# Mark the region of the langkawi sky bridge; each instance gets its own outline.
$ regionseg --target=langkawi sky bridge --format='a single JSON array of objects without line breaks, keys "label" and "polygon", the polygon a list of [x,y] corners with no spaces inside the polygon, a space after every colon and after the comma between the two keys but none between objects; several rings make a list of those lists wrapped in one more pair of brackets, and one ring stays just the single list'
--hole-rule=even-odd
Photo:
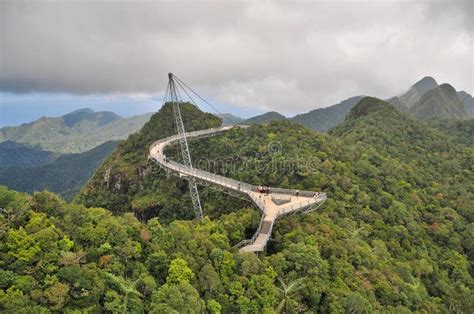
[{"label": "langkawi sky bridge", "polygon": [[[251,239],[240,242],[237,246],[241,252],[260,252],[264,250],[272,232],[276,220],[281,217],[296,212],[306,213],[316,210],[327,198],[326,194],[321,192],[296,190],[258,186],[211,173],[200,169],[194,168],[192,162],[187,139],[198,139],[217,135],[236,127],[244,128],[249,126],[239,125],[232,125],[190,132],[186,132],[181,114],[180,105],[183,101],[181,96],[180,89],[186,95],[193,104],[197,106],[191,94],[200,99],[217,111],[216,109],[181,80],[173,74],[168,73],[169,79],[165,95],[164,102],[172,102],[174,118],[177,129],[177,134],[154,142],[149,148],[149,158],[168,172],[188,180],[190,193],[193,206],[197,219],[203,220],[203,213],[197,184],[209,186],[231,194],[236,194],[253,202],[260,211],[262,215],[259,227]],[[179,142],[183,163],[179,163],[168,158],[164,153],[164,148],[175,143]]]}]

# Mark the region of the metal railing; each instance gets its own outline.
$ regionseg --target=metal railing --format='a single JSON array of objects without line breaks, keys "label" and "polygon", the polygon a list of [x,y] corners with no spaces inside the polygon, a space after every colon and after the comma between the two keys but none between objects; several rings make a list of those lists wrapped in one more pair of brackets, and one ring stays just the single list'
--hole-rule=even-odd
[{"label": "metal railing", "polygon": [[[199,169],[187,166],[166,158],[163,152],[164,147],[180,139],[179,135],[175,135],[159,140],[150,145],[150,157],[166,169],[177,172],[181,176],[187,176],[205,181],[243,193],[247,195],[263,213],[259,226],[257,230],[251,239],[242,240],[235,246],[240,249],[246,246],[250,246],[254,244],[260,233],[263,222],[267,217],[265,214],[265,202],[260,198],[250,192],[259,192],[258,186],[219,175],[215,174]],[[292,196],[296,196],[311,197],[311,198],[301,202],[280,208],[274,216],[272,214],[271,224],[269,233],[265,235],[264,243],[262,244],[263,248],[270,237],[276,219],[284,215],[310,208],[316,204],[324,202],[327,198],[325,193],[320,193],[312,191],[284,189],[270,187],[270,193],[282,194]],[[209,137],[230,129],[235,126],[226,126],[222,127],[203,130],[186,133],[187,137],[192,138]]]},{"label": "metal railing", "polygon": [[[168,168],[171,168],[165,164],[174,165],[174,170],[180,172],[185,172],[191,175],[197,175],[206,180],[216,183],[222,184],[227,187],[246,192],[250,191],[254,192],[258,192],[258,186],[219,175],[195,168],[191,168],[170,160],[166,161],[164,159],[163,151],[157,150],[158,157],[153,156],[151,157]],[[294,196],[302,196],[309,197],[319,194],[312,191],[298,190],[270,187],[270,193],[284,194]],[[225,127],[214,128],[186,133],[188,138],[202,137],[214,135],[228,130],[235,126],[223,126]],[[179,135],[174,135],[154,142],[150,147],[150,151],[153,151],[153,148],[160,144],[165,144],[163,147],[179,140]],[[258,202],[255,198],[254,201]]]},{"label": "metal railing", "polygon": [[266,215],[262,215],[262,217],[260,221],[259,226],[254,234],[251,239],[247,239],[243,240],[236,245],[234,246],[240,249],[241,248],[250,244],[254,243],[260,232],[265,216]]}]

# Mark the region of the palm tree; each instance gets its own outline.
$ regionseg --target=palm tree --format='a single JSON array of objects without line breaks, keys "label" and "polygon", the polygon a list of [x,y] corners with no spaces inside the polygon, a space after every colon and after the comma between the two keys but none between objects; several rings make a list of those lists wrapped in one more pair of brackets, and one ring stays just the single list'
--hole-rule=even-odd
[{"label": "palm tree", "polygon": [[280,278],[278,278],[281,284],[282,288],[278,288],[282,293],[282,299],[279,304],[276,310],[277,313],[282,313],[284,308],[284,311],[286,314],[287,310],[287,305],[288,301],[292,298],[293,294],[304,287],[303,282],[306,278],[307,277],[301,277],[287,284]]},{"label": "palm tree", "polygon": [[137,286],[139,282],[139,279],[132,283],[131,284],[124,279],[120,277],[118,277],[113,274],[107,272],[103,272],[104,276],[108,279],[110,283],[114,285],[116,289],[124,295],[123,306],[123,313],[127,313],[128,305],[128,299],[129,295],[131,295],[137,298],[141,298],[142,297],[141,293],[137,290]]}]

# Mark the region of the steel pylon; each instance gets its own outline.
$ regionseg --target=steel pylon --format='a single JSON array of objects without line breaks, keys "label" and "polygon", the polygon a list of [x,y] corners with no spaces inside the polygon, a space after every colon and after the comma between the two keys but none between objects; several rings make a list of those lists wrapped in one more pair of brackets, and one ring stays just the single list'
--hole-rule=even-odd
[{"label": "steel pylon", "polygon": [[[172,72],[168,74],[169,80],[168,86],[169,90],[170,100],[172,102],[175,121],[179,138],[179,142],[181,150],[184,165],[192,169],[193,168],[192,161],[189,150],[186,133],[184,126],[180,108],[180,103],[181,103]],[[189,189],[190,193],[195,214],[198,220],[203,220],[203,213],[196,181],[193,177],[187,178],[189,185]]]}]

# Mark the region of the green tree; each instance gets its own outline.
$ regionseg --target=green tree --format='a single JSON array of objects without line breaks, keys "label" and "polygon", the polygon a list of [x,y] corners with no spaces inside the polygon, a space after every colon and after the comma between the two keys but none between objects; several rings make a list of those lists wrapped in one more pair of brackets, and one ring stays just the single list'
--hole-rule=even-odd
[{"label": "green tree", "polygon": [[44,295],[48,300],[49,305],[50,303],[50,308],[55,311],[59,311],[60,310],[64,307],[67,302],[69,298],[69,286],[66,284],[58,282],[57,282],[48,288],[44,291]]},{"label": "green tree", "polygon": [[38,258],[37,254],[42,250],[39,245],[34,239],[31,235],[27,234],[23,227],[20,227],[18,230],[14,229],[10,229],[7,234],[7,241],[8,255],[20,261],[27,263],[27,264],[32,262]]},{"label": "green tree", "polygon": [[[290,302],[292,307],[299,304],[292,298],[296,292],[304,287],[304,283],[305,277],[294,280],[287,285],[281,278],[278,278],[282,288],[279,288],[282,294],[281,300],[276,310],[279,313],[286,312],[284,313],[289,313],[289,306]],[[293,307],[292,311],[296,312]]]},{"label": "green tree", "polygon": [[166,282],[171,285],[176,285],[182,283],[189,283],[194,277],[193,271],[189,268],[187,263],[184,259],[180,258],[175,258],[177,259],[172,260],[169,268],[167,277]]},{"label": "green tree", "polygon": [[166,283],[153,293],[152,297],[152,301],[150,309],[150,313],[205,313],[206,305],[204,300],[200,299],[199,294],[188,282],[184,281],[180,283],[171,285]]},{"label": "green tree", "polygon": [[[132,283],[130,283],[125,280],[110,273],[102,272],[107,281],[118,293],[122,294],[122,309],[123,313],[133,312],[134,313],[143,313],[144,311],[141,299],[142,295],[137,289],[137,287],[140,283],[140,278]],[[115,307],[117,303],[117,301],[113,301],[110,305],[111,307]],[[113,294],[111,296],[113,300],[117,300],[117,295]]]}]

